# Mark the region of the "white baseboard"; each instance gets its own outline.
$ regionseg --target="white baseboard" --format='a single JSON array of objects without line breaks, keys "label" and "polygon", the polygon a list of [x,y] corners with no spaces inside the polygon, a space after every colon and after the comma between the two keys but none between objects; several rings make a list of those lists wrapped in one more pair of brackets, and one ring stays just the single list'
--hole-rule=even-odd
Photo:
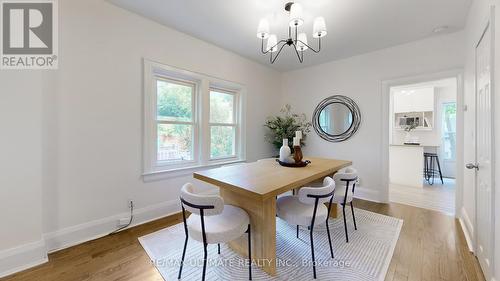
[{"label": "white baseboard", "polygon": [[[49,253],[76,245],[98,238],[102,237],[117,229],[117,221],[121,218],[129,216],[129,213],[123,213],[108,217],[73,226],[45,234],[44,237],[47,247]],[[134,210],[134,219],[131,227],[146,223],[157,219],[171,215],[180,211],[180,204],[177,199]]]},{"label": "white baseboard", "polygon": [[363,186],[356,186],[355,188],[354,197],[358,199],[380,203],[384,201],[380,199],[379,191],[372,188],[368,188]]},{"label": "white baseboard", "polygon": [[474,244],[472,243],[474,235],[474,228],[472,223],[464,207],[462,207],[460,212],[459,219],[462,229],[464,233],[469,250],[469,251],[474,252]]},{"label": "white baseboard", "polygon": [[40,240],[35,242],[29,243],[10,249],[4,250],[0,252],[0,278],[35,266],[44,263],[48,261],[47,252],[46,246],[44,240]]}]

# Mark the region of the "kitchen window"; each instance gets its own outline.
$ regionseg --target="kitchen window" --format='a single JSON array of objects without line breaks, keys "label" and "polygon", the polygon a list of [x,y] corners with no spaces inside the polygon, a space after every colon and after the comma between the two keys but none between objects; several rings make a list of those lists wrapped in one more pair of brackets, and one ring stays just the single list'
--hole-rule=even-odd
[{"label": "kitchen window", "polygon": [[442,148],[443,156],[444,160],[448,160],[452,161],[456,159],[456,102],[451,102],[449,103],[443,103],[442,108]]}]

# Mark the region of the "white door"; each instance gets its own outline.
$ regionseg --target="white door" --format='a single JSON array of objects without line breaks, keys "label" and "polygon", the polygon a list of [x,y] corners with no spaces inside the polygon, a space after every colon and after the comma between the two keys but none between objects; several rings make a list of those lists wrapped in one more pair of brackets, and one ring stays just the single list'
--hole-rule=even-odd
[{"label": "white door", "polygon": [[[476,155],[476,162],[473,168],[476,168],[476,206],[476,254],[485,276],[490,281],[493,267],[493,251],[492,218],[493,212],[492,175],[492,156],[493,152],[492,139],[492,111],[491,107],[492,103],[491,81],[492,69],[492,51],[491,28],[490,24],[486,29],[476,48]],[[467,168],[471,168],[470,164]]]}]

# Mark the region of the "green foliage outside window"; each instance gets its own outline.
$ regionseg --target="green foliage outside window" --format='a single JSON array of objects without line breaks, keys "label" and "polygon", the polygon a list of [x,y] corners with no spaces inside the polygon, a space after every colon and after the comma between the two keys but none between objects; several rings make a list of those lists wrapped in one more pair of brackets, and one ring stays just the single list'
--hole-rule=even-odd
[{"label": "green foliage outside window", "polygon": [[[210,123],[225,124],[233,124],[234,122],[235,95],[214,90],[210,92]],[[222,125],[220,126],[211,126],[211,130],[210,134],[211,138],[210,151],[210,157],[215,158],[226,157],[235,155],[235,127]]]},{"label": "green foliage outside window", "polygon": [[[191,122],[193,117],[192,114],[192,109],[193,87],[181,84],[174,83],[170,83],[166,81],[157,80],[157,119],[163,121]],[[164,152],[175,151],[174,155],[161,160],[174,160],[179,159],[190,160],[192,151],[192,125],[186,124],[177,124],[160,124],[158,127],[158,144],[159,150]]]}]

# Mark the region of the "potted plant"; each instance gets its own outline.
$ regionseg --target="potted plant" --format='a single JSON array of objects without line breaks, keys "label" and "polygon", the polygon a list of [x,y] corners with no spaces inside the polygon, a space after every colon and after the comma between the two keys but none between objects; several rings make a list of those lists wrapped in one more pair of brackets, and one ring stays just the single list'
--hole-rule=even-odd
[{"label": "potted plant", "polygon": [[264,126],[270,129],[266,135],[266,140],[274,146],[276,150],[279,150],[282,145],[283,139],[288,139],[289,146],[293,149],[291,146],[296,131],[302,131],[301,145],[305,145],[305,139],[308,132],[309,134],[312,124],[307,119],[305,114],[300,114],[292,113],[291,106],[287,103],[280,111],[281,114],[277,116],[272,116],[268,117]]},{"label": "potted plant", "polygon": [[412,124],[404,126],[404,129],[406,133],[405,138],[405,144],[417,144],[418,142],[418,140],[414,140],[411,135],[411,131],[417,128],[418,124],[417,122],[413,122]]}]

